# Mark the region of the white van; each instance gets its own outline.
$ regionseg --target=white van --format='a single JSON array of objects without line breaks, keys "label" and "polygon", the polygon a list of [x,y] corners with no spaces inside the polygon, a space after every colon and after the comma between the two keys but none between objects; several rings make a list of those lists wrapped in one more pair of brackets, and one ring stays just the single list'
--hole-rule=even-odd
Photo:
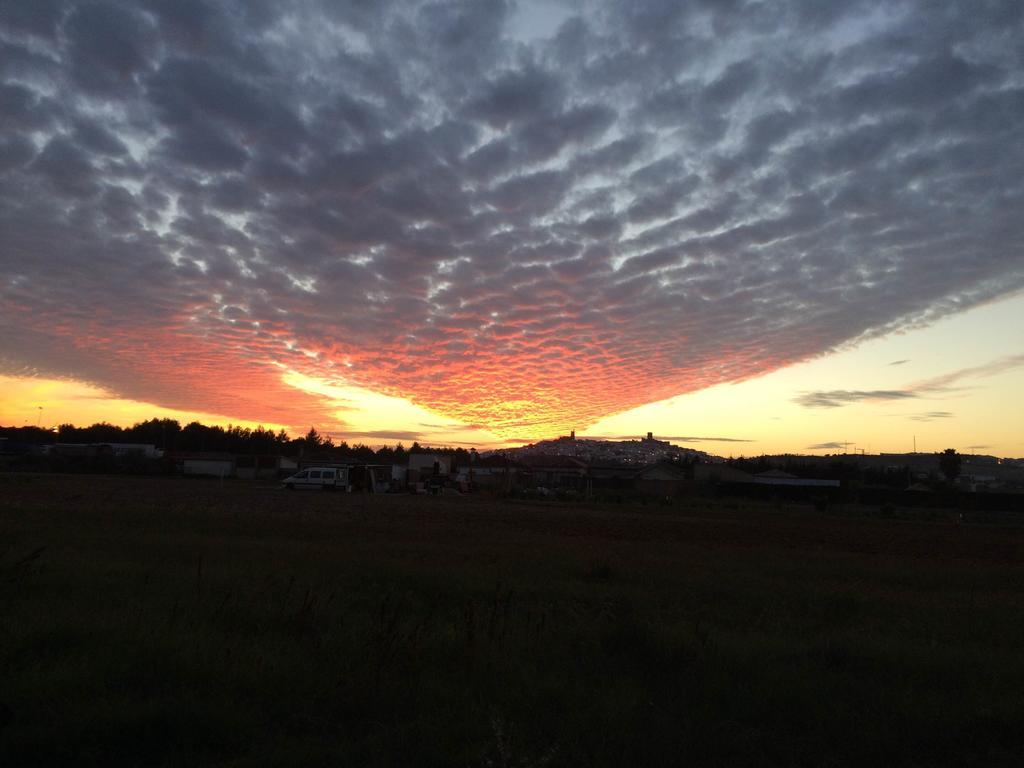
[{"label": "white van", "polygon": [[286,478],[283,482],[284,489],[292,490],[303,489],[326,490],[338,490],[347,491],[349,486],[349,467],[309,467]]}]

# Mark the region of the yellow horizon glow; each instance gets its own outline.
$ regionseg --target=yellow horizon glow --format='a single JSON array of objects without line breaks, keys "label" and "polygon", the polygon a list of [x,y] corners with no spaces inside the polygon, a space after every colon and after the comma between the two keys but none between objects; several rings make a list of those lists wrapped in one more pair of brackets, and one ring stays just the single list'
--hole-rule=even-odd
[{"label": "yellow horizon glow", "polygon": [[[927,327],[895,333],[735,384],[724,384],[606,417],[587,429],[587,435],[656,434],[682,436],[724,437],[745,442],[702,442],[683,445],[726,456],[784,453],[818,454],[843,452],[843,448],[812,448],[817,444],[849,442],[849,449],[871,453],[902,453],[914,450],[933,453],[951,447],[963,453],[986,453],[1010,457],[1024,456],[1024,365],[1011,366],[995,374],[966,376],[948,391],[925,392],[923,396],[893,400],[866,399],[836,408],[807,408],[793,401],[801,392],[842,390],[863,391],[911,389],[920,382],[1023,354],[1024,298],[1019,295],[943,319]],[[951,415],[919,421],[921,416],[937,412]]]},{"label": "yellow horizon glow", "polygon": [[[467,443],[482,448],[504,446],[510,443],[485,430],[476,429],[418,405],[407,399],[386,395],[352,385],[331,382],[288,369],[282,374],[282,383],[297,390],[325,398],[327,410],[334,409],[334,415],[349,425],[353,423],[361,425],[356,429],[329,430],[333,437],[345,439],[346,432],[423,432],[431,434],[431,445]],[[378,444],[393,444],[402,440],[392,438],[369,438],[384,441]],[[368,438],[357,435],[349,442],[364,442]],[[432,425],[426,429],[420,429],[425,425]]]},{"label": "yellow horizon glow", "polygon": [[183,425],[195,421],[211,426],[236,426],[252,429],[259,426],[276,431],[287,429],[285,425],[227,417],[207,412],[169,408],[151,403],[119,397],[105,389],[77,381],[0,375],[0,425],[17,427],[38,425],[43,428],[54,429],[61,424],[70,423],[76,426],[87,426],[102,422],[125,428],[154,418],[176,419]]}]

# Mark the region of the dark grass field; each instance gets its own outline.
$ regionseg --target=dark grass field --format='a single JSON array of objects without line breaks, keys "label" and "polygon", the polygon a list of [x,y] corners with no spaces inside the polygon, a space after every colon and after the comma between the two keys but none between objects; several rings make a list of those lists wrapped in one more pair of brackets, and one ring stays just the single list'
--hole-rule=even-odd
[{"label": "dark grass field", "polygon": [[692,500],[678,506],[616,507],[529,504],[470,497],[359,496],[291,493],[239,483],[105,477],[0,475],[0,765],[219,765],[654,766],[677,765],[1024,765],[1024,528],[933,521],[884,520],[792,507]]}]

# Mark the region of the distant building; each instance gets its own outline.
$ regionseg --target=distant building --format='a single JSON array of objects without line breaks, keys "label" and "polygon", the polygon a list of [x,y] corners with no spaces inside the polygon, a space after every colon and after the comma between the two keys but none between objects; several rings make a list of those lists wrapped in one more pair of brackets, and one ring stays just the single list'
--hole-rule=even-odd
[{"label": "distant building", "polygon": [[414,453],[409,455],[409,462],[408,466],[410,474],[415,473],[419,476],[432,475],[446,475],[450,473],[451,469],[451,457],[434,453]]},{"label": "distant building", "polygon": [[408,470],[408,464],[391,464],[391,484],[395,487],[403,487],[407,484]]},{"label": "distant building", "polygon": [[526,467],[524,474],[528,476],[531,484],[535,487],[569,487],[581,490],[585,487],[585,481],[588,467],[585,462],[570,456],[554,455],[535,455],[523,457],[523,463]]},{"label": "distant building", "polygon": [[236,473],[239,478],[248,479],[273,479],[290,474],[298,469],[298,462],[287,457],[271,454],[269,455],[236,455],[235,460]]},{"label": "distant building", "polygon": [[778,469],[774,469],[754,475],[753,482],[758,484],[799,487],[840,487],[840,481],[829,479],[817,479],[801,478]]},{"label": "distant building", "polygon": [[638,470],[636,464],[620,461],[614,461],[592,461],[587,468],[587,475],[590,479],[598,481],[607,481],[611,485],[618,483],[627,482],[631,483],[637,474]]},{"label": "distant building", "polygon": [[665,462],[645,467],[634,474],[634,489],[641,494],[666,498],[677,497],[692,492],[694,485],[693,481],[687,477],[687,472],[685,468]]},{"label": "distant building", "polygon": [[754,483],[754,476],[749,473],[721,463],[714,464],[696,464],[693,468],[694,479],[698,482],[715,484],[722,483]]},{"label": "distant building", "polygon": [[41,446],[19,441],[8,439],[10,438],[0,437],[0,456],[22,456],[34,453],[41,453],[46,446]]},{"label": "distant building", "polygon": [[513,459],[499,455],[491,455],[478,460],[468,467],[476,477],[498,475],[514,474],[519,471],[525,468],[526,465]]},{"label": "distant building", "polygon": [[162,457],[164,452],[151,444],[113,443],[57,443],[47,447],[47,452],[51,455],[56,455],[68,457],[88,457],[109,456],[121,458],[134,457],[149,459],[158,459]]},{"label": "distant building", "polygon": [[460,467],[458,480],[471,484],[481,490],[508,492],[517,484],[522,474],[526,470],[526,466],[522,463],[501,455],[491,455],[477,460],[468,466]]},{"label": "distant building", "polygon": [[176,452],[170,456],[176,466],[183,475],[190,476],[201,476],[225,478],[234,476],[236,470],[235,457],[229,453],[211,452]]}]

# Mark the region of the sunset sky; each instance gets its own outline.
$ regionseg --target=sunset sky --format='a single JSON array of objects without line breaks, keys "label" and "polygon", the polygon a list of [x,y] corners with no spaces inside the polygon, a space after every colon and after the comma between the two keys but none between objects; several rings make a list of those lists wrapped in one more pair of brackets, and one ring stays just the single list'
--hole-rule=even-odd
[{"label": "sunset sky", "polygon": [[630,438],[647,432],[721,455],[795,452],[957,450],[1024,457],[1024,3],[834,2],[370,2],[147,0],[123,2],[0,2],[0,425],[130,423],[154,416],[324,432],[349,442],[505,445],[568,434]]}]

